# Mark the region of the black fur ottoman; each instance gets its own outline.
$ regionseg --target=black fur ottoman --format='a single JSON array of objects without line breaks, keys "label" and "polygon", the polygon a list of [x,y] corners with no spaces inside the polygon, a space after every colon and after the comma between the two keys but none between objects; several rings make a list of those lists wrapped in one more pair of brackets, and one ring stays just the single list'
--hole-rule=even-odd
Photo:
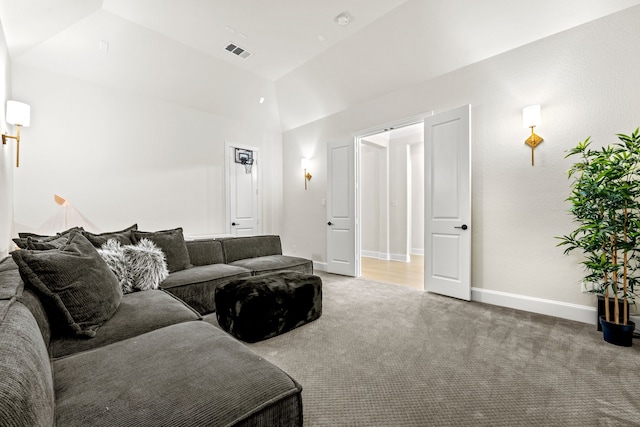
[{"label": "black fur ottoman", "polygon": [[220,286],[216,289],[214,298],[218,323],[225,330],[240,340],[247,342],[257,342],[286,332],[319,318],[322,312],[322,283],[320,277],[291,271],[283,271],[232,281]]}]

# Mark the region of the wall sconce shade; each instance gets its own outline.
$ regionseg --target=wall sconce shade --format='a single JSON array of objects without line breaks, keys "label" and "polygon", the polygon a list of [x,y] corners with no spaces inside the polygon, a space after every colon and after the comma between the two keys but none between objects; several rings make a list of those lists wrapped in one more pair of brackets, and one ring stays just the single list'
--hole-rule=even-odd
[{"label": "wall sconce shade", "polygon": [[25,127],[29,127],[30,123],[30,106],[27,104],[21,102],[9,100],[7,101],[6,118],[6,122],[13,125],[19,125]]},{"label": "wall sconce shade", "polygon": [[531,148],[531,165],[534,166],[534,150],[536,146],[540,144],[544,139],[534,133],[534,128],[540,124],[541,110],[540,105],[531,105],[523,108],[523,126],[531,129],[531,136],[525,140],[525,144],[529,145]]},{"label": "wall sconce shade", "polygon": [[30,124],[30,105],[21,102],[9,100],[6,105],[6,122],[17,127],[15,136],[6,134],[2,134],[2,141],[4,146],[7,139],[16,139],[16,167],[19,167],[20,132],[21,127],[28,127]]},{"label": "wall sconce shade", "polygon": [[301,159],[301,169],[303,169],[304,173],[304,178],[305,190],[307,190],[307,181],[309,181],[312,177],[312,175],[307,171],[309,166],[309,160],[305,158]]},{"label": "wall sconce shade", "polygon": [[540,105],[532,105],[527,107],[523,108],[523,127],[527,128],[539,126],[540,122],[540,113],[541,109]]}]

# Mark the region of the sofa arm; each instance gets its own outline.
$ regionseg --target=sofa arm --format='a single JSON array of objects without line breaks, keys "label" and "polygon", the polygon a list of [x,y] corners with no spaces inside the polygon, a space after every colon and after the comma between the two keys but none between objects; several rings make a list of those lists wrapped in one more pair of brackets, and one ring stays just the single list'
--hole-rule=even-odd
[{"label": "sofa arm", "polygon": [[51,426],[55,424],[55,404],[54,389],[51,365],[45,344],[36,321],[28,308],[14,299],[8,300],[0,300],[0,366],[0,416],[0,425],[23,426]]},{"label": "sofa arm", "polygon": [[193,266],[199,266],[224,263],[224,258],[222,246],[219,240],[209,239],[204,239],[200,240],[185,241],[188,250],[190,261]]}]

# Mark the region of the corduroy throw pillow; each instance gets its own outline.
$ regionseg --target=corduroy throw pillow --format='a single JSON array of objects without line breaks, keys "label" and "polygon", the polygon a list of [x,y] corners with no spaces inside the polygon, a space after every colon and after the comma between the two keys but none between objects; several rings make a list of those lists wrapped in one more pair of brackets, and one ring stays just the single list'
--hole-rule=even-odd
[{"label": "corduroy throw pillow", "polygon": [[120,303],[122,296],[122,291],[118,280],[90,242],[79,232],[73,231],[69,236],[69,240],[62,248],[41,251],[21,250],[12,252],[12,256],[19,268],[20,274],[24,282],[34,287],[42,294],[52,300],[54,306],[64,317],[71,330],[78,336],[94,337],[98,328],[114,314]]}]

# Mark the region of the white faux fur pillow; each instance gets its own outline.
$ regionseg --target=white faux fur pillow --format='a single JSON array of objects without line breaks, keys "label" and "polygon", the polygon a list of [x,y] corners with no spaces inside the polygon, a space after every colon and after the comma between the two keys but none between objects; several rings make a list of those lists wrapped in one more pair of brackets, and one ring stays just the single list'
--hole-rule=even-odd
[{"label": "white faux fur pillow", "polygon": [[136,245],[128,245],[122,246],[128,269],[133,279],[133,288],[139,290],[143,290],[158,289],[160,283],[168,277],[168,270],[165,255],[161,249],[148,239],[144,238]]},{"label": "white faux fur pillow", "polygon": [[124,294],[129,293],[133,291],[133,278],[129,270],[123,250],[119,242],[113,239],[111,239],[104,243],[97,251],[107,264],[111,270],[116,276]]},{"label": "white faux fur pillow", "polygon": [[164,253],[154,243],[144,237],[137,245],[127,245],[123,246],[117,241],[111,238],[97,251],[107,263],[118,279],[124,293],[129,293],[135,290],[141,290],[158,289],[159,285],[168,275],[167,265]]}]

